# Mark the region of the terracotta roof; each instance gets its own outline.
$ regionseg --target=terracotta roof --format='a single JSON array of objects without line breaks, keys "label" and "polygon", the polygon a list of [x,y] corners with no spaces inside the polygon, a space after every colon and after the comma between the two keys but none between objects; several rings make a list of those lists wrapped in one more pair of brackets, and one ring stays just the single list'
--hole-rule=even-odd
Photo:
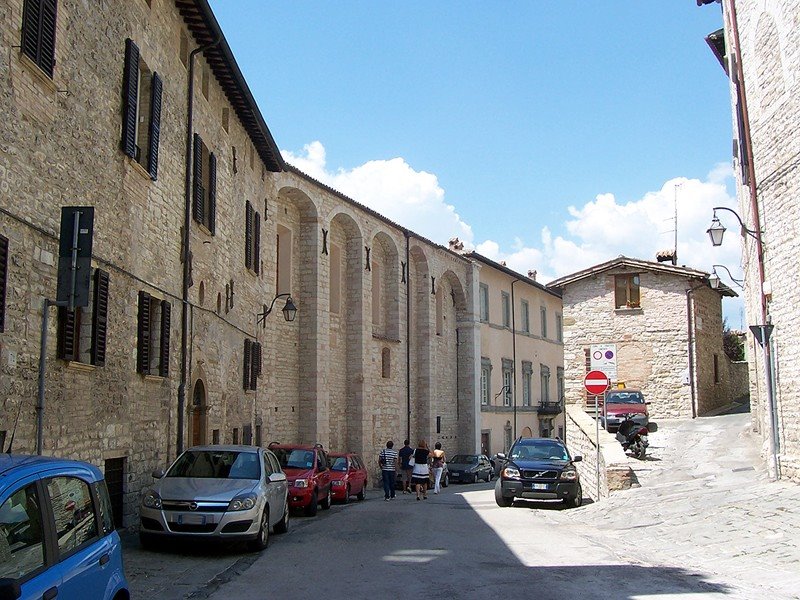
[{"label": "terracotta roof", "polygon": [[207,0],[175,0],[175,4],[199,47],[219,41],[216,45],[205,50],[203,54],[238,117],[244,126],[266,168],[274,172],[285,170],[285,163],[247,84]]},{"label": "terracotta roof", "polygon": [[521,281],[525,283],[541,290],[560,299],[562,295],[558,290],[552,289],[536,281],[509,268],[505,265],[496,262],[474,251],[465,253],[465,256],[485,264]]},{"label": "terracotta roof", "polygon": [[[562,288],[578,281],[616,268],[623,267],[634,269],[640,271],[647,271],[667,274],[690,279],[700,280],[708,284],[709,273],[688,267],[641,260],[620,255],[614,259],[562,277],[554,280],[547,284],[547,288]],[[724,296],[735,297],[739,295],[721,282],[716,291]]]}]

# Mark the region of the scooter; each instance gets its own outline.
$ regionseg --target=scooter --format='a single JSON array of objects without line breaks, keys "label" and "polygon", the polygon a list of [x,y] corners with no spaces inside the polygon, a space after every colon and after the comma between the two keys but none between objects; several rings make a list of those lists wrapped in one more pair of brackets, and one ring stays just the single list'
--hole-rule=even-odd
[{"label": "scooter", "polygon": [[624,450],[631,452],[636,459],[643,460],[645,457],[646,449],[649,445],[648,436],[648,428],[638,424],[632,419],[636,414],[631,413],[619,415],[624,418],[616,434],[616,438],[621,444]]}]

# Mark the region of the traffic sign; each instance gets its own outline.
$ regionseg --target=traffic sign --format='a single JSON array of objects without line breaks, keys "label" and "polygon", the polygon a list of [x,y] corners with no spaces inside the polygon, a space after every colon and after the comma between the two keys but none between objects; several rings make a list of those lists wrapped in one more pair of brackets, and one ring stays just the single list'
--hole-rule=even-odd
[{"label": "traffic sign", "polygon": [[610,381],[608,377],[604,372],[596,370],[588,372],[584,379],[584,385],[587,392],[592,395],[599,395],[604,393],[608,388],[610,384]]}]

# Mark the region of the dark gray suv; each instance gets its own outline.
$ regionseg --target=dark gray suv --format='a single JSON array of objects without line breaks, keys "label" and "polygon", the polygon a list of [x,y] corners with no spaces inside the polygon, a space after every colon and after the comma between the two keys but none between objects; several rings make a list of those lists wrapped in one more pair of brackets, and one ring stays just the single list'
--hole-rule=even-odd
[{"label": "dark gray suv", "polygon": [[570,507],[579,507],[582,501],[582,491],[578,472],[574,463],[583,460],[580,455],[570,456],[564,444],[559,439],[543,438],[519,438],[510,449],[508,456],[498,454],[498,458],[503,462],[495,489],[495,498],[498,506],[505,507],[512,506],[514,499],[560,500]]}]

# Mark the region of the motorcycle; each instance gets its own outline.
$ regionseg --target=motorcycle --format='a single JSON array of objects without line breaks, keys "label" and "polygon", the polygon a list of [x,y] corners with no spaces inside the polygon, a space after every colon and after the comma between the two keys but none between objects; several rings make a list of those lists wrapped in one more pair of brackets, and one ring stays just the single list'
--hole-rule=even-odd
[{"label": "motorcycle", "polygon": [[633,419],[634,413],[619,415],[624,419],[620,425],[615,437],[621,444],[625,451],[630,451],[636,459],[643,460],[645,457],[646,449],[649,445],[648,436],[648,428],[637,423]]}]

